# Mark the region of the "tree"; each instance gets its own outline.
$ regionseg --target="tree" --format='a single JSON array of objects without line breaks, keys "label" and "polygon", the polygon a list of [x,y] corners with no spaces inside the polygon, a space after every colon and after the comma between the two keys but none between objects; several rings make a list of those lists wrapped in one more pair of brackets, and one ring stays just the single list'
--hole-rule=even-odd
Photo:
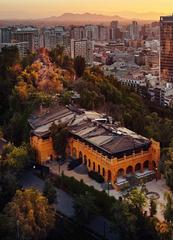
[{"label": "tree", "polygon": [[64,47],[59,45],[57,45],[56,48],[52,49],[49,53],[50,56],[52,61],[53,62],[58,66],[62,67],[63,66],[64,58],[64,53],[63,55],[64,51]]},{"label": "tree", "polygon": [[2,170],[1,172],[0,185],[0,210],[2,210],[6,204],[10,201],[11,201],[12,197],[14,196],[16,191],[18,187],[17,180],[15,176],[11,173],[6,171],[2,173]]},{"label": "tree", "polygon": [[145,194],[138,189],[133,189],[130,193],[127,199],[127,200],[132,207],[140,211],[142,211],[146,204],[146,198]]},{"label": "tree", "polygon": [[170,226],[171,225],[165,222],[158,222],[156,225],[156,229],[159,235],[161,240],[172,240],[172,227]]},{"label": "tree", "polygon": [[73,95],[74,94],[70,91],[67,91],[63,92],[64,93],[60,96],[61,102],[65,105],[66,105],[70,104],[71,100],[71,98]]},{"label": "tree", "polygon": [[165,195],[166,200],[166,204],[165,208],[164,213],[165,220],[169,223],[173,223],[173,199],[170,193],[167,192]]},{"label": "tree", "polygon": [[76,197],[74,205],[76,218],[77,222],[82,223],[86,223],[94,216],[98,214],[98,209],[94,202],[95,200],[94,196],[93,196],[89,193],[85,193],[85,195],[80,195]]},{"label": "tree", "polygon": [[50,181],[49,179],[45,181],[45,183],[43,193],[44,196],[47,197],[47,198],[49,202],[49,204],[53,204],[55,202],[56,198],[56,189],[53,184],[51,180]]},{"label": "tree", "polygon": [[82,77],[84,73],[85,69],[85,59],[83,57],[79,56],[77,56],[74,61],[74,67],[77,77]]},{"label": "tree", "polygon": [[[20,235],[20,239],[27,240],[33,239],[34,240],[42,239],[46,239],[48,232],[54,227],[55,217],[55,211],[52,206],[48,205],[47,199],[43,196],[42,196],[40,192],[34,189],[28,189],[24,191],[17,190],[17,191],[12,201],[6,206],[4,215],[8,222],[9,229],[13,232],[13,236],[16,236],[16,229]],[[17,227],[15,226],[17,222]]]},{"label": "tree", "polygon": [[156,202],[152,199],[150,201],[150,215],[152,218],[155,214],[156,216],[157,210],[157,206]]},{"label": "tree", "polygon": [[3,151],[2,156],[3,165],[5,165],[8,170],[13,172],[14,173],[18,173],[23,170],[23,169],[29,165],[31,158],[30,160],[31,155],[30,155],[31,153],[26,145],[23,145],[19,147],[15,147],[14,145],[10,144],[9,144],[5,146]]},{"label": "tree", "polygon": [[50,129],[52,140],[53,138],[53,145],[56,152],[64,158],[65,158],[66,152],[66,148],[68,140],[68,130],[66,124],[59,123],[59,125],[57,125],[54,123],[53,123]]}]

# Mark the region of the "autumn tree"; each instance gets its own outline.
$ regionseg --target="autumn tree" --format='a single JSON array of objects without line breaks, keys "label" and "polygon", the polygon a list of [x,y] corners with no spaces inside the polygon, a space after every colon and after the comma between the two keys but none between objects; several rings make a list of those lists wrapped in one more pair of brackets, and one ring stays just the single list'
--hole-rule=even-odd
[{"label": "autumn tree", "polygon": [[[13,233],[15,237],[17,233],[20,235],[20,239],[27,240],[31,240],[46,239],[49,232],[54,226],[55,218],[55,211],[52,206],[49,206],[48,201],[44,196],[42,196],[40,192],[34,189],[28,189],[24,191],[17,190],[17,191],[12,201],[6,206],[4,215],[8,222],[8,227]],[[17,223],[17,228],[16,226]]]}]

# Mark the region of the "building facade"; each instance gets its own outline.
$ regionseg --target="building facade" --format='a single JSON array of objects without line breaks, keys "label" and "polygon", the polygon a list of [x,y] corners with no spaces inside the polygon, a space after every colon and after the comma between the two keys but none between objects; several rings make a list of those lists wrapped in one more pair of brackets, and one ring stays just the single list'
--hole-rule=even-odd
[{"label": "building facade", "polygon": [[52,123],[58,124],[60,121],[68,123],[69,133],[69,137],[66,152],[67,158],[80,159],[85,164],[89,171],[94,171],[99,173],[106,181],[111,182],[116,189],[120,189],[126,185],[128,185],[131,178],[134,178],[137,182],[141,179],[153,179],[156,175],[160,157],[160,144],[154,141],[143,137],[127,129],[112,123],[111,119],[93,112],[75,112],[68,109],[62,109],[51,114],[50,113],[46,116],[28,120],[32,128],[31,135],[31,145],[36,151],[36,158],[38,163],[43,164],[52,160],[57,159],[58,153],[54,152],[52,138],[50,137],[49,130]]},{"label": "building facade", "polygon": [[165,16],[160,18],[160,77],[162,82],[173,82],[173,16]]},{"label": "building facade", "polygon": [[84,58],[87,64],[92,65],[93,63],[93,42],[89,40],[83,40],[85,39],[81,40],[77,41],[78,40],[71,39],[71,55],[72,59],[77,58],[75,57],[80,56]]}]

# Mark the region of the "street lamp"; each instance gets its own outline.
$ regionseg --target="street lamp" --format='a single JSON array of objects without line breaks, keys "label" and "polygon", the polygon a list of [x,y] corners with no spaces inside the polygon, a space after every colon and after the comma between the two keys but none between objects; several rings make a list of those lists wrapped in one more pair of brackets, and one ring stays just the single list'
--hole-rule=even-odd
[{"label": "street lamp", "polygon": [[20,240],[19,225],[19,220],[17,220],[16,225],[17,230],[16,228],[17,231],[17,240]]},{"label": "street lamp", "polygon": [[158,179],[158,175],[157,177],[158,169],[156,166],[155,170],[155,174],[156,182]]}]

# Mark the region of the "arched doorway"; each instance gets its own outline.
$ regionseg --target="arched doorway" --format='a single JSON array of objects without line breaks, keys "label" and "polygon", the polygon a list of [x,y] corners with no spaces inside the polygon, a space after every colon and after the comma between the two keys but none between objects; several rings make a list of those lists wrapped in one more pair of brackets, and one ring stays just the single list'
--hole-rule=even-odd
[{"label": "arched doorway", "polygon": [[110,170],[108,170],[108,181],[110,182],[112,178],[112,175]]},{"label": "arched doorway", "polygon": [[100,175],[100,165],[98,165],[98,172]]},{"label": "arched doorway", "polygon": [[141,163],[137,163],[135,167],[135,172],[140,172],[141,170]]},{"label": "arched doorway", "polygon": [[87,158],[85,154],[84,157],[84,165],[87,165]]},{"label": "arched doorway", "polygon": [[117,173],[117,177],[123,177],[124,175],[124,169],[122,168],[120,169],[119,169]]},{"label": "arched doorway", "polygon": [[102,172],[102,174],[105,178],[105,169],[103,167]]},{"label": "arched doorway", "polygon": [[133,167],[132,166],[128,166],[126,170],[126,175],[131,176],[133,173]]},{"label": "arched doorway", "polygon": [[89,158],[88,163],[89,168],[91,166],[91,162]]},{"label": "arched doorway", "polygon": [[79,161],[80,159],[83,163],[83,155],[81,151],[79,153]]},{"label": "arched doorway", "polygon": [[76,148],[73,148],[72,151],[72,156],[73,158],[77,158],[77,152]]},{"label": "arched doorway", "polygon": [[93,171],[95,171],[95,162],[93,162]]},{"label": "arched doorway", "polygon": [[145,169],[149,169],[149,162],[150,161],[146,160],[143,165],[144,170]]},{"label": "arched doorway", "polygon": [[157,166],[156,167],[156,162],[154,161],[152,161],[152,169],[155,170],[156,170]]}]

